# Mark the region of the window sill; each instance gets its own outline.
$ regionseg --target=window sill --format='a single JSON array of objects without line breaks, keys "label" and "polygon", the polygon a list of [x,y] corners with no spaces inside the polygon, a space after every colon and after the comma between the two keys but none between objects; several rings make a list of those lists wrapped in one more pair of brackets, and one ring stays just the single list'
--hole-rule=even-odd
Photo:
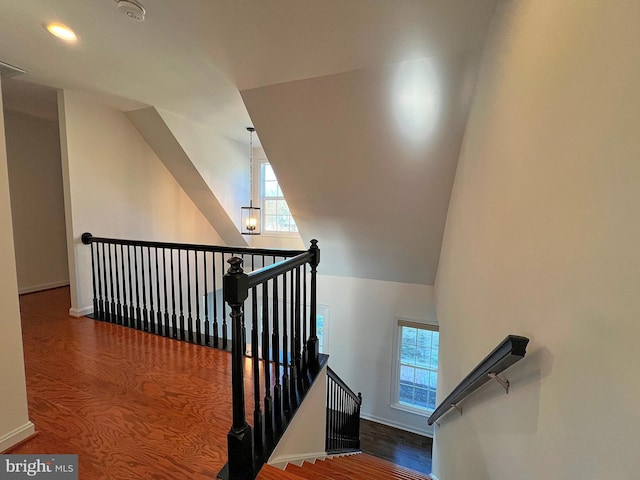
[{"label": "window sill", "polygon": [[428,418],[433,412],[433,411],[410,406],[397,403],[393,403],[389,405],[393,409],[402,411],[414,414]]},{"label": "window sill", "polygon": [[263,231],[260,236],[267,237],[276,237],[283,238],[281,237],[292,238],[300,238],[300,236],[299,232],[288,232],[268,231]]}]

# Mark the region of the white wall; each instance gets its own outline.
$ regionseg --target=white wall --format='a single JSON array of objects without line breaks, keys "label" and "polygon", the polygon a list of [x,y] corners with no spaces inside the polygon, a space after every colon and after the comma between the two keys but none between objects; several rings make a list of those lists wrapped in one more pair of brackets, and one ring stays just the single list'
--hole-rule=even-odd
[{"label": "white wall", "polygon": [[[0,403],[0,453],[34,433],[34,427],[28,419],[26,388],[20,317],[14,251],[5,141],[4,117],[0,114],[0,226],[0,263],[2,267],[0,271],[0,346]],[[0,94],[0,111],[2,111],[2,99]]]},{"label": "white wall", "polygon": [[[426,426],[426,417],[391,408],[391,386],[393,362],[394,333],[396,326],[396,316],[427,322],[435,322],[435,314],[432,299],[432,287],[428,286],[324,275],[318,275],[318,303],[329,307],[328,341],[329,365],[355,392],[363,392],[362,417],[428,436],[432,430]],[[319,270],[323,267],[321,259]]]},{"label": "white wall", "polygon": [[439,392],[440,401],[507,333],[521,334],[531,339],[528,356],[505,373],[512,385],[508,397],[497,384],[489,384],[463,404],[464,415],[449,414],[437,429],[434,472],[440,480],[551,479],[637,479],[640,468],[640,357],[638,353],[640,297],[638,293],[640,265],[640,134],[640,57],[632,46],[640,44],[639,2],[545,1],[501,3],[494,21],[457,171],[436,284],[437,313],[441,328]]},{"label": "white wall", "polygon": [[7,140],[7,152],[16,262],[19,293],[25,293],[69,284],[69,273],[68,269],[60,149],[60,141],[58,123],[15,111],[5,109],[5,129]]},{"label": "white wall", "polygon": [[92,290],[89,248],[81,243],[80,236],[85,232],[90,232],[96,236],[191,243],[223,244],[221,239],[122,112],[101,104],[95,98],[81,92],[65,90],[59,97],[61,144],[70,263],[72,314],[81,315],[91,311]]},{"label": "white wall", "polygon": [[310,389],[306,394],[303,402],[288,426],[271,455],[267,463],[284,470],[289,462],[300,466],[305,461],[312,461],[326,457],[325,449],[327,418],[327,371],[326,366],[319,373]]},{"label": "white wall", "polygon": [[249,193],[248,175],[249,171],[249,149],[245,145],[216,132],[216,127],[212,125],[200,124],[166,110],[157,108],[158,112],[190,159],[236,226],[240,224],[240,209],[248,203]]}]

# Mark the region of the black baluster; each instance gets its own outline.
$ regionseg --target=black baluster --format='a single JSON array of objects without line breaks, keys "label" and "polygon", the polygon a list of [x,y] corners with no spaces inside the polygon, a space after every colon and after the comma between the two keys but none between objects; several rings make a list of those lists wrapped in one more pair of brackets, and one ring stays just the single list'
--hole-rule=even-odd
[{"label": "black baluster", "polygon": [[129,304],[127,300],[127,285],[125,271],[126,273],[125,264],[124,245],[120,243],[120,250],[122,278],[123,307],[123,325],[129,326]]},{"label": "black baluster", "polygon": [[224,277],[224,302],[229,304],[232,324],[232,386],[233,408],[233,423],[227,437],[228,443],[228,463],[230,479],[254,479],[253,463],[254,459],[253,451],[252,428],[246,423],[245,414],[244,385],[243,365],[244,357],[242,350],[240,329],[243,304],[248,295],[248,279],[241,266],[242,262],[240,258],[234,257],[229,259],[230,269]]},{"label": "black baluster", "polygon": [[105,251],[105,244],[101,242],[102,250],[102,261],[104,296],[104,301],[103,320],[108,321],[110,320],[109,307],[108,293],[107,272],[107,265]]},{"label": "black baluster", "polygon": [[[136,327],[138,330],[142,330],[142,319],[140,299],[140,285],[138,266],[138,260],[137,249],[135,245],[133,246],[134,262],[134,275],[136,287]],[[142,246],[141,248],[141,256],[142,254]]]},{"label": "black baluster", "polygon": [[282,275],[283,287],[282,314],[283,312],[282,321],[283,330],[282,337],[282,356],[283,372],[281,381],[283,389],[282,393],[283,405],[283,410],[288,422],[291,418],[292,411],[291,406],[291,400],[289,368],[289,348],[288,323],[287,292],[287,274],[286,272]]},{"label": "black baluster", "polygon": [[195,298],[196,316],[195,320],[196,324],[196,340],[198,344],[202,344],[201,333],[200,303],[201,299],[199,292],[198,257],[198,251],[194,251],[195,261]]},{"label": "black baluster", "polygon": [[[254,451],[257,461],[256,469],[259,469],[264,461],[263,454],[263,416],[260,403],[261,399],[260,382],[260,367],[259,344],[258,321],[257,290],[254,286],[251,291],[252,321],[251,349],[254,383],[254,422],[253,426],[254,430]],[[269,366],[265,363],[264,368],[268,370]]]},{"label": "black baluster", "polygon": [[113,247],[114,253],[115,282],[116,304],[116,317],[118,325],[122,325],[123,321],[122,310],[122,306],[120,296],[120,283],[119,279],[118,256],[118,245],[115,243]]},{"label": "black baluster", "polygon": [[185,250],[186,257],[187,269],[187,273],[186,277],[187,281],[187,300],[188,316],[187,320],[188,328],[188,338],[189,342],[193,342],[193,327],[192,308],[191,281],[190,254],[189,256],[190,250]]},{"label": "black baluster", "polygon": [[141,263],[140,276],[140,280],[142,284],[142,305],[143,329],[146,333],[149,331],[148,318],[147,300],[146,291],[145,270],[144,259],[144,246],[140,246],[140,259]]},{"label": "black baluster", "polygon": [[[302,380],[302,376],[301,372],[302,364],[301,337],[302,339],[301,322],[302,321],[301,312],[302,295],[301,288],[301,276],[302,268],[298,267],[294,270],[295,286],[294,317],[295,331],[294,341],[295,349],[294,370],[296,377],[293,384],[297,387],[296,391],[303,395],[304,391],[304,386]],[[299,398],[297,404],[299,406]]]},{"label": "black baluster", "polygon": [[303,327],[302,338],[302,363],[301,370],[303,379],[305,383],[305,389],[308,389],[310,381],[307,375],[308,363],[308,352],[307,348],[308,330],[308,322],[309,322],[307,306],[308,305],[306,265],[302,269],[303,279],[303,298],[302,302],[303,312],[303,318],[302,323]]},{"label": "black baluster", "polygon": [[180,337],[182,340],[186,340],[185,324],[185,320],[183,306],[183,290],[182,273],[182,269],[181,250],[178,250],[178,273],[179,295],[179,306],[180,312],[179,319]]},{"label": "black baluster", "polygon": [[[128,269],[129,291],[130,304],[129,327],[135,328],[136,317],[136,313],[134,304],[133,287],[132,271],[131,264],[131,246],[127,246],[127,257]],[[135,245],[134,248],[134,261],[135,259]]]},{"label": "black baluster", "polygon": [[[170,318],[169,311],[168,294],[167,271],[166,252],[166,248],[163,247],[162,252],[163,276],[164,298],[164,335],[168,338],[170,335]],[[171,262],[171,266],[173,266],[173,262]],[[173,275],[172,269],[171,274]]]},{"label": "black baluster", "polygon": [[[227,327],[226,303],[227,302],[222,302],[222,349],[227,349],[228,338]],[[224,270],[224,252],[221,253],[221,272],[225,271]]]},{"label": "black baluster", "polygon": [[162,335],[163,333],[162,323],[163,317],[161,309],[161,301],[160,278],[159,262],[158,253],[158,247],[155,247],[155,263],[156,285],[157,311],[156,314],[156,329],[155,333]]},{"label": "black baluster", "polygon": [[[269,350],[270,346],[269,337],[270,336],[269,329],[268,294],[268,282],[264,282],[262,286],[262,355],[264,367],[265,390],[264,407],[264,420],[265,442],[266,454],[270,454],[274,447],[273,410],[273,399],[271,395],[271,371],[272,365],[269,359]],[[274,375],[277,379],[278,374]],[[273,359],[275,363],[275,357]]]},{"label": "black baluster", "polygon": [[112,252],[111,244],[107,244],[108,246],[108,253],[109,275],[109,279],[110,293],[109,297],[110,301],[109,303],[110,307],[109,321],[112,323],[117,323],[117,317],[115,297],[114,290],[113,273]]},{"label": "black baluster", "polygon": [[151,248],[149,245],[147,248],[148,270],[149,296],[149,311],[148,318],[149,320],[148,329],[151,333],[155,333],[155,313],[153,293],[153,283],[152,269],[151,252]]},{"label": "black baluster", "polygon": [[[178,338],[178,331],[176,311],[175,285],[174,262],[174,253],[173,249],[170,250],[171,260],[171,286],[172,308],[172,315],[171,319],[172,333],[173,338],[176,339]],[[178,252],[179,255],[179,249]]]},{"label": "black baluster", "polygon": [[213,332],[212,332],[214,347],[217,348],[219,347],[219,334],[218,313],[217,290],[216,270],[215,259],[215,252],[213,252],[212,260],[213,280],[213,289],[212,287],[213,295],[213,315],[214,319],[213,324]]},{"label": "black baluster", "polygon": [[[92,278],[93,298],[93,312],[94,318],[99,319],[99,310],[98,295],[96,281],[96,269],[94,245],[93,243],[89,243],[90,248],[91,252]],[[88,240],[90,242],[89,238]]]},{"label": "black baluster", "polygon": [[284,430],[283,419],[282,390],[282,386],[280,382],[280,333],[279,329],[278,286],[278,277],[272,280],[272,316],[273,322],[272,345],[272,359],[275,368],[274,373],[273,404],[275,431],[275,440],[279,439]]},{"label": "black baluster", "polygon": [[207,253],[206,250],[203,254],[203,261],[204,283],[204,330],[205,344],[210,346],[210,332],[209,309],[209,295],[207,285],[207,279],[208,275],[207,264],[206,257],[207,259]]}]

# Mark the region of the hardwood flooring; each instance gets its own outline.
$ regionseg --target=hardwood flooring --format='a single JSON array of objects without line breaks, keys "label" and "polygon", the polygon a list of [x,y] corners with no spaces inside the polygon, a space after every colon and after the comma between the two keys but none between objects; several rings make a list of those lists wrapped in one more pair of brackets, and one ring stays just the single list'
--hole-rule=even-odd
[{"label": "hardwood flooring", "polygon": [[[7,453],[79,454],[79,478],[83,480],[104,479],[212,479],[226,462],[226,436],[231,424],[231,356],[227,352],[169,339],[90,319],[69,317],[69,291],[67,287],[20,296],[29,414],[39,434],[14,448]],[[423,473],[430,473],[431,440],[362,419],[362,450]],[[245,373],[247,415],[250,420],[252,372],[247,361]]]},{"label": "hardwood flooring", "polygon": [[363,452],[384,459],[401,466],[427,474],[431,473],[432,461],[432,439],[424,436],[401,430],[378,423],[361,419],[361,448]]},{"label": "hardwood flooring", "polygon": [[429,476],[394,464],[385,460],[364,453],[317,461],[313,464],[305,462],[300,466],[290,464],[282,471],[270,466],[263,468],[258,476],[258,480],[278,480],[282,479],[293,480],[422,480],[432,480]]},{"label": "hardwood flooring", "polygon": [[230,355],[226,352],[172,340],[84,318],[69,318],[69,290],[62,288],[20,297],[30,417],[39,435],[13,449],[10,453],[74,453],[79,455],[80,479],[213,479],[226,461],[226,435],[231,424],[231,390],[219,385],[230,385]]}]

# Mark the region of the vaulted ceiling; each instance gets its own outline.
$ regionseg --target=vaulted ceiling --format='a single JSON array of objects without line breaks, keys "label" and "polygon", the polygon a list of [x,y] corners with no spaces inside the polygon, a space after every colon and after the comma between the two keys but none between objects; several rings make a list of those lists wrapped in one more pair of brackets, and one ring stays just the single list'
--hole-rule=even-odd
[{"label": "vaulted ceiling", "polygon": [[[58,88],[87,90],[124,111],[150,106],[159,107],[206,126],[216,134],[246,142],[245,126],[253,122],[306,240],[317,235],[325,247],[325,273],[416,283],[433,284],[449,197],[480,53],[497,0],[166,0],[140,0],[147,10],[146,20],[140,24],[119,13],[114,0],[8,0],[0,3],[0,60],[28,71],[20,80]],[[55,40],[41,26],[47,21],[58,21],[73,27],[80,41],[71,46]],[[372,268],[371,260],[382,263]]]}]

